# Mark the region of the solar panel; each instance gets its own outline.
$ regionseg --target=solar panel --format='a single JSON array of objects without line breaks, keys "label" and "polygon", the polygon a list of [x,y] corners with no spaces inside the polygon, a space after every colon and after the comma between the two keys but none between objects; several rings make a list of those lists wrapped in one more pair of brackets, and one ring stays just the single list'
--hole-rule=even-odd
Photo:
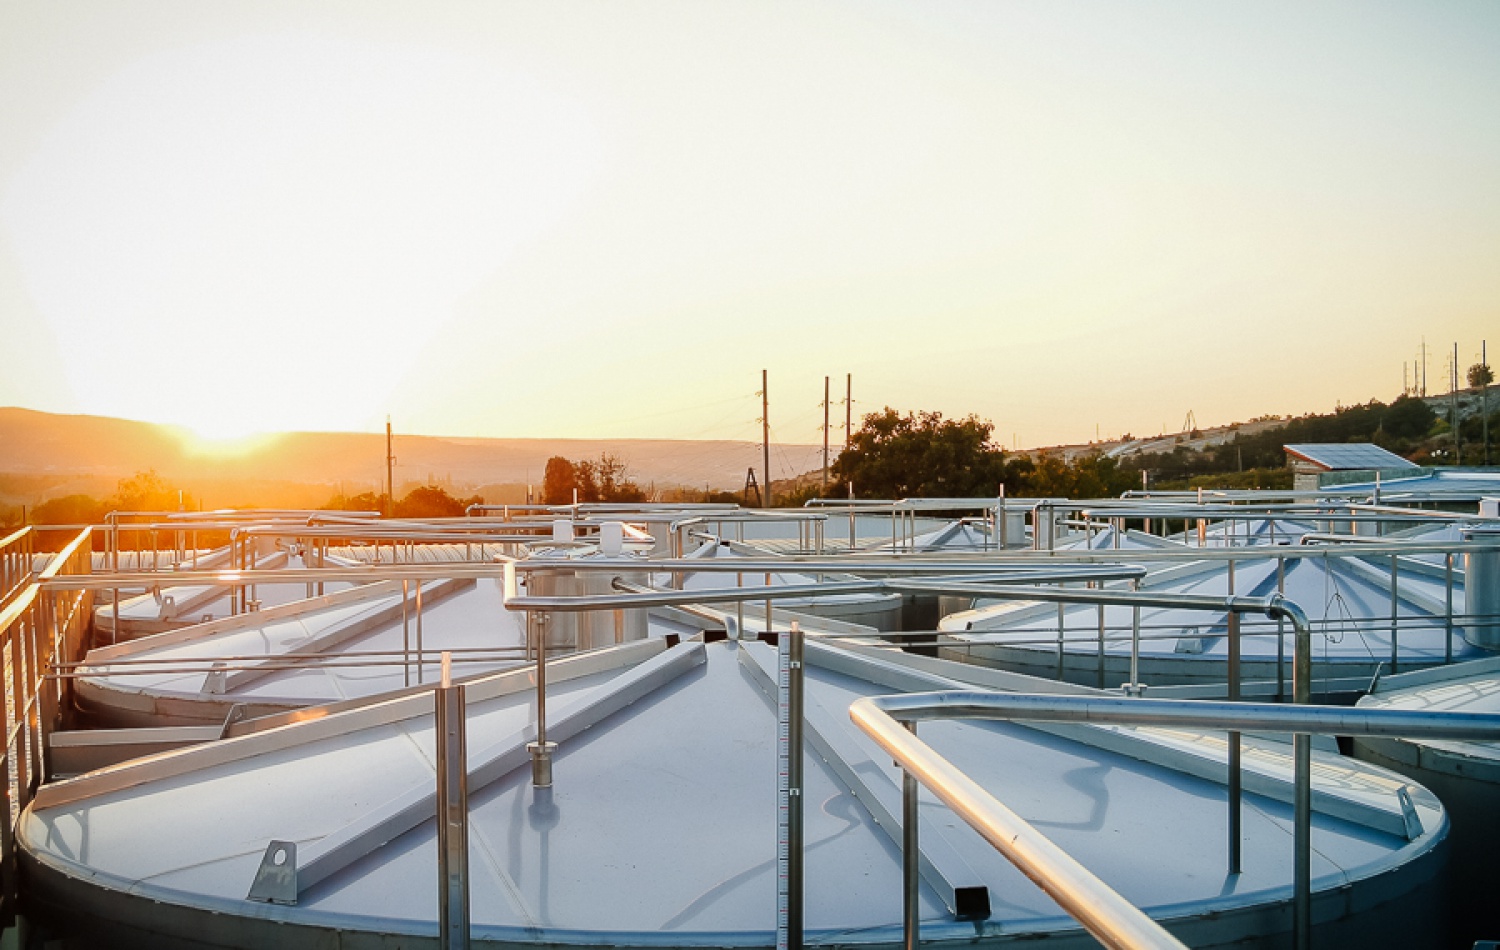
[{"label": "solar panel", "polygon": [[1332,443],[1328,444],[1289,444],[1284,446],[1285,450],[1331,470],[1415,468],[1419,466],[1389,451],[1371,443]]}]

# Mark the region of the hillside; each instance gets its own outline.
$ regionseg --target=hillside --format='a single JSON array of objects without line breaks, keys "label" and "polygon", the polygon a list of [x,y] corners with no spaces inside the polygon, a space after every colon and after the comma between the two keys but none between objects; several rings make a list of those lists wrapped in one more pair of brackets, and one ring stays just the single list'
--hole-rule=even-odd
[{"label": "hillside", "polygon": [[[292,433],[276,436],[237,454],[204,452],[188,432],[174,427],[105,417],[53,414],[0,406],[0,501],[25,505],[72,492],[106,495],[117,480],[151,468],[211,506],[245,503],[235,496],[276,485],[278,498],[300,486],[305,496],[326,500],[332,489],[369,490],[384,485],[386,447],[383,433]],[[398,491],[402,484],[435,482],[465,493],[490,485],[540,483],[547,458],[560,455],[576,461],[610,453],[626,461],[630,476],[644,486],[737,490],[743,486],[747,468],[761,468],[761,444],[737,441],[444,438],[397,433],[394,439],[395,475]],[[774,444],[773,465],[786,464],[777,477],[820,465],[821,446]]]},{"label": "hillside", "polygon": [[[1176,451],[1203,452],[1285,428],[1293,423],[1294,417],[1269,416],[1249,421],[1195,429],[1190,432],[1166,433],[1158,436],[1049,446],[1020,450],[1016,453],[1036,459],[1044,455],[1054,455],[1069,463],[1095,453],[1122,460],[1137,456],[1149,456]],[[1452,410],[1456,407],[1458,418],[1466,423],[1480,417],[1484,411],[1484,392],[1476,387],[1453,393],[1420,397],[1447,432],[1446,424]],[[1491,414],[1500,408],[1500,394],[1491,392],[1489,409]],[[1335,409],[1334,416],[1351,411],[1357,411],[1362,407],[1352,406]]]}]

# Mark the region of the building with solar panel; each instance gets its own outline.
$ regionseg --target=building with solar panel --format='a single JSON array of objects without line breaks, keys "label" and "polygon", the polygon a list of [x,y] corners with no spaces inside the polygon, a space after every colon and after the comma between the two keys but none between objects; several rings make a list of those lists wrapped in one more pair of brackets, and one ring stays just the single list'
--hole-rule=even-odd
[{"label": "building with solar panel", "polygon": [[1331,472],[1362,472],[1374,474],[1400,476],[1416,474],[1413,470],[1421,468],[1414,463],[1379,446],[1369,443],[1284,444],[1288,466],[1294,472],[1294,490],[1317,490],[1323,483],[1321,476]]}]

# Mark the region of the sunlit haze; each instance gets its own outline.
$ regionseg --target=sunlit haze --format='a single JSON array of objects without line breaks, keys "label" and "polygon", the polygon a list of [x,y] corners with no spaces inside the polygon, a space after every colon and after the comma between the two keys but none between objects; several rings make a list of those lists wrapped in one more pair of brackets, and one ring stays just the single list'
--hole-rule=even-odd
[{"label": "sunlit haze", "polygon": [[529,3],[12,2],[0,33],[0,404],[182,424],[212,440],[280,430],[378,430],[389,415],[401,431],[466,436],[759,439],[760,370],[768,369],[773,438],[818,442],[824,377],[832,377],[833,423],[852,373],[856,415],[886,405],[989,417],[1005,444],[1035,445],[1178,429],[1189,411],[1204,425],[1396,396],[1425,336],[1428,391],[1446,393],[1453,343],[1463,369],[1500,329],[1500,3],[1471,3]]}]

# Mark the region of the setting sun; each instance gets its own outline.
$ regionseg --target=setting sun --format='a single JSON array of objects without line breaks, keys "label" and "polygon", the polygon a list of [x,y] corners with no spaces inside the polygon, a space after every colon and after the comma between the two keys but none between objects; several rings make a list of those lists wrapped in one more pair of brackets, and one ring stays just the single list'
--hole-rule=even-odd
[{"label": "setting sun", "polygon": [[197,425],[181,429],[184,448],[189,455],[224,458],[243,456],[268,447],[280,439],[282,434],[256,431],[249,426],[232,419],[225,419],[223,425]]}]

